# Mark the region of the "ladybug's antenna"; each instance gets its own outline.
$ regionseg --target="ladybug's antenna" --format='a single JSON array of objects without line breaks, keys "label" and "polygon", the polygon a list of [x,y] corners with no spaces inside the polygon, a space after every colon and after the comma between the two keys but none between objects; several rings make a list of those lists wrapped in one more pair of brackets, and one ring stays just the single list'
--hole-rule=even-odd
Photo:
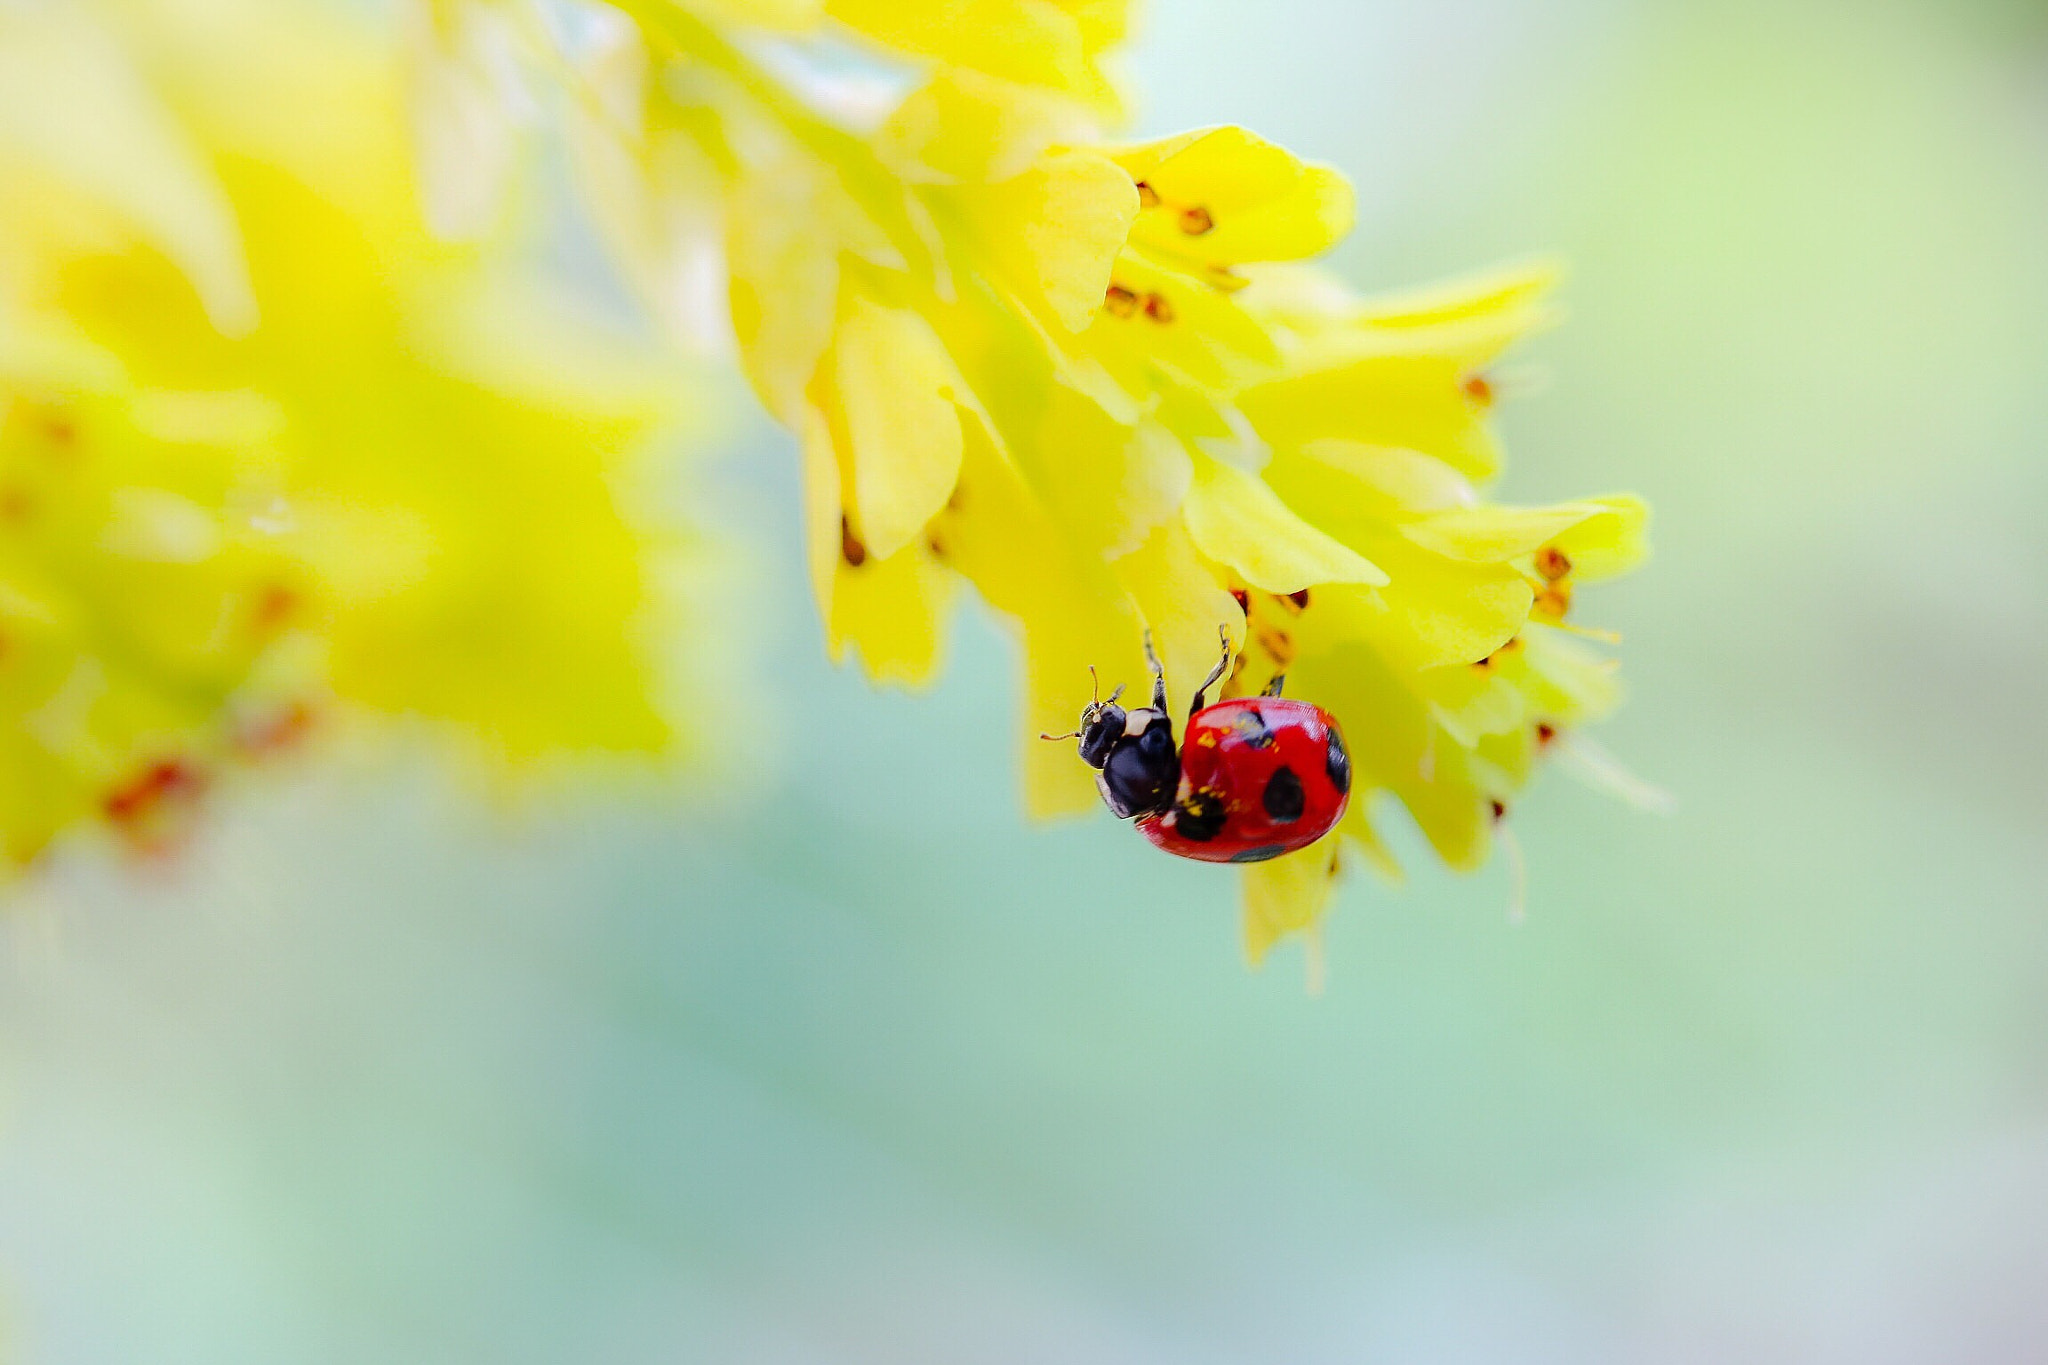
[{"label": "ladybug's antenna", "polygon": [[[1088,713],[1083,719],[1091,719],[1093,715],[1104,707],[1115,705],[1126,689],[1121,683],[1113,690],[1106,702],[1101,698],[1099,688],[1099,678],[1095,666],[1090,665],[1092,698]],[[1082,732],[1078,730],[1069,734],[1057,735],[1043,733],[1038,737],[1042,740],[1059,742],[1079,738]]]}]

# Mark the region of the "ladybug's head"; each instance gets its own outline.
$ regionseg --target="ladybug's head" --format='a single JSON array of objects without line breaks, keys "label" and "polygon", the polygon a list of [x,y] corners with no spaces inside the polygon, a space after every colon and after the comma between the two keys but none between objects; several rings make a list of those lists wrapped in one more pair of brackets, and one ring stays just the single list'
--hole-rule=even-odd
[{"label": "ladybug's head", "polygon": [[1078,739],[1081,758],[1098,773],[1098,787],[1107,805],[1120,819],[1158,813],[1168,808],[1178,776],[1179,760],[1170,720],[1164,708],[1164,687],[1155,662],[1155,705],[1126,711],[1118,703],[1123,690],[1120,686],[1109,698],[1093,700],[1082,710],[1077,731],[1069,735],[1041,735],[1046,740]]},{"label": "ladybug's head", "polygon": [[1093,701],[1082,711],[1077,732],[1080,756],[1091,768],[1099,769],[1103,767],[1116,743],[1125,733],[1129,717],[1127,711],[1116,703],[1120,689],[1108,701]]}]

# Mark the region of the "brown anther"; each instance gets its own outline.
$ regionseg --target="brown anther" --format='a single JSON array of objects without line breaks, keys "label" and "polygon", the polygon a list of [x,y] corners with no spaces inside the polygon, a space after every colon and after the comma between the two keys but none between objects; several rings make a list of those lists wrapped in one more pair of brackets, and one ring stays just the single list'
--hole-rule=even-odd
[{"label": "brown anther", "polygon": [[1508,811],[1506,806],[1500,799],[1493,799],[1489,802],[1493,820],[1498,821],[1503,819]]},{"label": "brown anther", "polygon": [[1145,181],[1140,180],[1135,183],[1136,190],[1141,208],[1153,208],[1159,206],[1162,201],[1156,191]]},{"label": "brown anther", "polygon": [[1553,742],[1557,737],[1558,732],[1555,726],[1546,721],[1539,721],[1536,726],[1535,733],[1539,745],[1546,746]]},{"label": "brown anther", "polygon": [[1233,588],[1229,592],[1243,612],[1248,616],[1250,612],[1250,601],[1248,592],[1240,588]]},{"label": "brown anther", "polygon": [[304,701],[293,701],[280,709],[252,719],[240,728],[236,740],[244,752],[254,756],[264,756],[296,747],[312,729],[315,719],[314,711]]},{"label": "brown anther", "polygon": [[1195,206],[1182,211],[1178,221],[1178,226],[1183,233],[1190,236],[1204,236],[1215,228],[1215,222],[1210,212],[1205,207]]},{"label": "brown anther", "polygon": [[118,823],[131,823],[139,820],[172,798],[196,795],[201,784],[198,773],[181,760],[167,759],[150,765],[128,782],[108,793],[103,802],[103,808],[107,816]]},{"label": "brown anther", "polygon": [[1531,616],[1548,621],[1562,620],[1568,612],[1571,604],[1571,589],[1568,581],[1560,580],[1550,584],[1535,594],[1531,610]]},{"label": "brown anther", "polygon": [[1468,399],[1482,407],[1490,406],[1496,399],[1496,390],[1488,377],[1482,374],[1474,373],[1466,377],[1461,384],[1462,390]]},{"label": "brown anther", "polygon": [[1120,318],[1128,318],[1134,316],[1139,304],[1139,296],[1133,291],[1121,285],[1113,283],[1108,288],[1105,295],[1105,306],[1110,313]]},{"label": "brown anther", "polygon": [[1146,296],[1144,302],[1144,310],[1149,319],[1161,324],[1171,324],[1175,318],[1175,311],[1170,300],[1160,293],[1154,292]]},{"label": "brown anther", "polygon": [[267,587],[257,602],[253,614],[253,624],[260,633],[268,633],[282,627],[297,610],[299,598],[293,590],[281,584],[274,584]]},{"label": "brown anther", "polygon": [[1292,602],[1297,609],[1306,609],[1310,602],[1310,593],[1308,588],[1300,590],[1287,594],[1288,600]]},{"label": "brown anther", "polygon": [[852,532],[849,519],[842,513],[842,537],[841,552],[843,561],[851,568],[859,568],[867,562],[868,554],[866,547]]},{"label": "brown anther", "polygon": [[1294,649],[1291,638],[1283,631],[1271,629],[1263,629],[1255,632],[1255,639],[1276,665],[1276,671],[1285,671],[1294,659]]},{"label": "brown anther", "polygon": [[1566,577],[1573,570],[1571,560],[1563,551],[1552,544],[1538,550],[1534,558],[1534,565],[1537,571],[1546,581],[1554,583]]}]

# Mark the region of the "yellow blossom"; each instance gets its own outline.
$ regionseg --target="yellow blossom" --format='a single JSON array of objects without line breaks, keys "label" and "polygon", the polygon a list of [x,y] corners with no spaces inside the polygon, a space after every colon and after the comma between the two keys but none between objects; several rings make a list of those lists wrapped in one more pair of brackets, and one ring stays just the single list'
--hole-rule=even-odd
[{"label": "yellow blossom", "polygon": [[420,716],[474,736],[482,752],[515,763],[566,750],[659,751],[678,739],[662,702],[657,652],[674,632],[656,582],[680,541],[625,510],[621,495],[646,437],[671,403],[655,396],[668,375],[527,302],[477,252],[437,242],[421,222],[394,53],[309,10],[274,4],[187,5],[165,2],[124,10],[118,29],[95,4],[0,15],[0,69],[33,72],[32,88],[0,81],[0,177],[34,192],[0,196],[0,838],[18,863],[68,827],[97,818],[151,839],[190,794],[339,709]]}]

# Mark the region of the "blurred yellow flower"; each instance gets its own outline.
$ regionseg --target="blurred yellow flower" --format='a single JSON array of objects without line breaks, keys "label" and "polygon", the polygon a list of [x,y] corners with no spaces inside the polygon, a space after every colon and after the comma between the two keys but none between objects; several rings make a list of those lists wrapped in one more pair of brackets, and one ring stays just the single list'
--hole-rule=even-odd
[{"label": "blurred yellow flower", "polygon": [[148,840],[226,765],[276,747],[337,707],[445,721],[509,764],[565,750],[661,751],[676,742],[655,660],[675,634],[658,580],[684,541],[633,512],[624,480],[668,407],[672,376],[508,288],[479,252],[434,241],[419,220],[395,53],[308,9],[251,3],[122,6],[76,5],[0,12],[0,275],[0,846],[19,863],[67,827],[98,818]]},{"label": "blurred yellow flower", "polygon": [[[948,608],[962,579],[1016,623],[1025,644],[1027,713],[1019,727],[1029,806],[1041,814],[1093,807],[1092,772],[1027,736],[1071,728],[1096,665],[1108,679],[1142,679],[1141,634],[1150,629],[1180,698],[1209,670],[1220,626],[1238,650],[1226,696],[1259,690],[1278,672],[1345,724],[1358,770],[1344,840],[1394,873],[1378,823],[1398,801],[1448,864],[1474,867],[1541,753],[1615,703],[1612,668],[1572,636],[1573,590],[1641,559],[1645,509],[1625,496],[1527,510],[1483,504],[1477,488],[1500,468],[1486,367],[1545,317],[1550,271],[1533,267],[1403,300],[1360,300],[1306,262],[1349,230],[1353,198],[1344,178],[1236,127],[1208,128],[1136,147],[1104,145],[1094,124],[1117,109],[1099,59],[1124,33],[1123,6],[1024,0],[872,4],[838,0],[623,0],[634,25],[580,48],[525,31],[541,66],[576,71],[569,117],[595,214],[636,279],[674,280],[662,252],[721,247],[734,333],[756,391],[802,442],[812,575],[833,656],[851,647],[874,679],[916,686],[936,674]],[[1253,957],[1321,916],[1340,854],[1334,841],[1246,871],[1246,944]],[[822,75],[805,44],[834,25],[917,65],[910,91],[878,100],[874,84]]]}]

